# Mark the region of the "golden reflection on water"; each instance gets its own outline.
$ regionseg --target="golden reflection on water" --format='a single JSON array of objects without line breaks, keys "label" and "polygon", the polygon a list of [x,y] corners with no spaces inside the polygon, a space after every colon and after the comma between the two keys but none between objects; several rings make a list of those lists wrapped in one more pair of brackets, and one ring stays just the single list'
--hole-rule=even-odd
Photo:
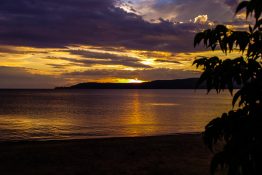
[{"label": "golden reflection on water", "polygon": [[140,97],[141,93],[140,93],[136,91],[132,94],[132,102],[130,106],[130,109],[131,113],[130,113],[128,118],[123,121],[123,125],[125,125],[129,126],[125,134],[133,136],[137,136],[150,135],[155,134],[159,129],[159,127],[157,119],[156,114],[152,108],[153,107],[149,108],[151,107],[145,103],[143,103]]},{"label": "golden reflection on water", "polygon": [[151,105],[156,106],[177,106],[181,104],[176,103],[151,103]]},{"label": "golden reflection on water", "polygon": [[0,140],[33,139],[72,139],[102,137],[133,136],[140,136],[190,132],[201,132],[206,124],[213,118],[218,116],[223,112],[231,108],[231,96],[220,94],[219,96],[215,94],[211,94],[207,96],[205,91],[195,93],[189,90],[98,90],[91,91],[78,91],[62,92],[58,91],[45,92],[47,91],[34,92],[22,91],[12,96],[12,93],[7,94],[0,92],[0,99],[6,100],[0,103]]}]

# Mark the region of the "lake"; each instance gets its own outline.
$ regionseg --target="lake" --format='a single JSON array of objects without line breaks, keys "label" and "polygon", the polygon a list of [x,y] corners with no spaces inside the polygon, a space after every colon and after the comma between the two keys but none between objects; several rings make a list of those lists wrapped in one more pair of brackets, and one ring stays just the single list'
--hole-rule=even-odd
[{"label": "lake", "polygon": [[222,112],[227,111],[231,109],[231,97],[229,93],[225,92],[218,95],[214,92],[207,95],[206,90],[134,90],[129,90],[125,89],[121,90],[109,90],[92,89],[88,90],[0,90],[0,141],[13,140],[51,140],[92,138],[105,137],[146,136],[153,135],[161,135],[179,133],[187,133],[202,132],[205,126],[212,118],[220,116]]}]

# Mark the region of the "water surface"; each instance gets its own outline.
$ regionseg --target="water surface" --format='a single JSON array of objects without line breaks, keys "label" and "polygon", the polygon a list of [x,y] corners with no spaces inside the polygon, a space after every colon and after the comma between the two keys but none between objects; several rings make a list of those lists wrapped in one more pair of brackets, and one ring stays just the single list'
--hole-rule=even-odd
[{"label": "water surface", "polygon": [[103,137],[136,136],[158,135],[165,134],[195,132],[199,132],[203,131],[205,125],[213,118],[219,116],[223,112],[231,109],[231,96],[226,92],[218,95],[214,93],[207,95],[205,90],[139,90],[7,90],[0,90],[0,140],[33,140],[37,139],[41,140],[54,139],[73,139]]}]

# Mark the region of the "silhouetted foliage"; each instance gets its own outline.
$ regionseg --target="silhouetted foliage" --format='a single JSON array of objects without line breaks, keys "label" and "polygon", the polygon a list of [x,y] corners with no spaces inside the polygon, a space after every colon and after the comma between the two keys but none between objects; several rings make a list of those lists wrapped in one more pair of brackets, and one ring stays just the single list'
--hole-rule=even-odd
[{"label": "silhouetted foliage", "polygon": [[[215,153],[211,163],[211,173],[213,174],[217,171],[219,167],[226,171],[228,175],[255,175],[262,174],[262,103],[262,61],[261,57],[262,51],[262,30],[261,26],[262,22],[261,14],[262,10],[262,0],[241,1],[236,10],[236,14],[241,10],[246,10],[246,18],[250,16],[254,18],[254,25],[249,25],[247,31],[236,31],[229,29],[223,25],[218,25],[213,29],[209,29],[195,35],[194,46],[199,45],[202,41],[206,48],[210,48],[214,51],[217,47],[226,54],[235,50],[239,50],[242,53],[240,57],[222,60],[217,57],[202,57],[195,60],[193,64],[197,67],[203,67],[203,72],[199,80],[198,85],[206,81],[208,92],[214,88],[218,93],[227,88],[233,96],[233,85],[235,83],[241,87],[234,94],[232,101],[233,108],[237,104],[239,105],[227,113],[222,114],[222,116],[214,119],[208,123],[203,134],[205,144],[209,147],[211,151]],[[222,149],[214,151],[215,146],[222,144]]]}]

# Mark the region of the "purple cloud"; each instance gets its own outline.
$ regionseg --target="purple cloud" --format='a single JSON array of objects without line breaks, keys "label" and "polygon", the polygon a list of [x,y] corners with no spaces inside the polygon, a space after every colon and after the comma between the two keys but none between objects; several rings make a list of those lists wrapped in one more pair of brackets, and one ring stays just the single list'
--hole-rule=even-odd
[{"label": "purple cloud", "polygon": [[151,23],[146,21],[140,16],[133,13],[129,13],[115,6],[115,0],[47,0],[43,1],[33,0],[2,0],[0,3],[0,44],[18,45],[40,47],[64,47],[68,45],[81,44],[105,46],[119,46],[134,49],[161,50],[174,51],[193,51],[192,42],[195,31],[199,29],[198,25],[192,23],[184,24],[176,24],[163,20],[159,23]]}]

